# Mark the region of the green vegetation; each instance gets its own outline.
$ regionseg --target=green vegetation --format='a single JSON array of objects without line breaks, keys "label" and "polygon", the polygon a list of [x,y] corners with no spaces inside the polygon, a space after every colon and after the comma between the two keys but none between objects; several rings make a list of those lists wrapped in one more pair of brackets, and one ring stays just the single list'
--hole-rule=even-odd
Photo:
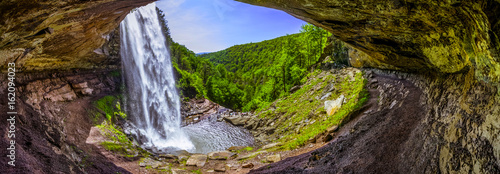
[{"label": "green vegetation", "polygon": [[[348,50],[344,43],[331,37],[329,33],[318,27],[309,24],[302,26],[300,33],[280,37],[256,43],[251,43],[233,46],[224,50],[212,53],[198,55],[184,46],[171,41],[166,23],[163,19],[164,32],[170,45],[172,63],[178,78],[177,86],[181,91],[181,96],[189,98],[204,97],[223,106],[236,110],[249,111],[256,111],[261,119],[273,119],[275,130],[273,136],[284,145],[271,150],[282,149],[292,149],[302,146],[310,139],[323,132],[328,128],[339,124],[351,114],[362,106],[368,99],[368,94],[364,88],[366,81],[362,76],[361,72],[354,69],[336,69],[343,72],[334,74],[318,69],[325,67],[342,67],[349,64],[348,60]],[[324,106],[324,101],[337,99],[341,95],[345,96],[345,100],[341,108],[332,115],[327,115]],[[290,89],[295,86],[301,87],[291,95]],[[251,151],[254,149],[241,149],[240,151]],[[327,88],[332,89],[325,92]]]},{"label": "green vegetation", "polygon": [[178,160],[179,164],[181,164],[186,165],[187,161],[187,158],[183,158]]},{"label": "green vegetation", "polygon": [[116,71],[111,71],[110,74],[112,77],[120,77],[121,75],[121,71],[119,70],[114,70]]},{"label": "green vegetation", "polygon": [[158,9],[161,22],[171,50],[171,58],[178,80],[177,85],[181,92],[181,97],[195,98],[205,97],[223,106],[233,109],[247,111],[253,110],[266,105],[280,97],[289,95],[290,88],[301,84],[301,80],[307,74],[307,70],[318,61],[326,44],[327,38],[330,34],[326,31],[310,24],[302,26],[300,33],[281,37],[256,43],[237,45],[221,51],[205,54],[198,56],[184,46],[172,41],[167,24],[163,17],[163,12]]},{"label": "green vegetation", "polygon": [[121,96],[115,96],[107,95],[109,96],[105,96],[98,100],[94,102],[95,107],[102,112],[96,112],[95,111],[93,121],[94,119],[94,123],[96,123],[100,121],[102,117],[102,115],[104,115],[106,120],[112,124],[119,120],[120,119],[126,119],[126,114],[122,111],[120,102],[119,101],[121,100]]},{"label": "green vegetation", "polygon": [[241,109],[245,111],[253,110],[275,100],[280,97],[288,95],[290,88],[301,84],[300,80],[306,75],[307,69],[319,59],[323,48],[326,42],[327,32],[311,25],[304,25],[301,33],[285,36],[270,40],[254,43],[233,46],[227,49],[218,52],[201,55],[203,57],[213,62],[218,73],[208,80],[206,85],[208,98],[224,106],[235,109]]},{"label": "green vegetation", "polygon": [[102,124],[98,125],[97,126],[102,134],[108,139],[111,141],[106,141],[101,143],[100,145],[104,147],[106,150],[114,152],[127,157],[133,157],[139,154],[143,156],[149,156],[149,153],[141,148],[134,145],[133,144],[131,140],[126,136],[120,128],[115,125],[111,124],[108,124],[105,120]]},{"label": "green vegetation", "polygon": [[122,97],[120,95],[116,96],[109,95],[105,96],[94,102],[94,105],[97,111],[92,111],[93,120],[97,127],[100,131],[102,135],[108,139],[108,141],[103,141],[100,145],[106,149],[106,150],[111,151],[126,157],[133,157],[138,155],[147,156],[150,154],[139,147],[135,146],[132,142],[123,132],[120,127],[116,126],[115,123],[121,119],[126,119],[127,115],[122,111],[120,101]]},{"label": "green vegetation", "polygon": [[107,122],[104,122],[96,127],[100,129],[100,130],[104,132],[104,136],[111,139],[113,142],[117,142],[125,144],[129,143],[130,141],[126,135],[114,125],[108,124]]},{"label": "green vegetation", "polygon": [[253,150],[253,147],[248,146],[244,148],[236,151],[236,153],[247,152],[249,152]]},{"label": "green vegetation", "polygon": [[[221,78],[214,78],[206,84],[208,96],[211,100],[210,93],[223,94],[212,100],[220,103],[225,106],[224,103],[233,103],[233,108],[240,108],[245,111],[253,110],[275,100],[280,97],[288,95],[290,87],[302,84],[300,81],[306,74],[307,69],[319,59],[323,48],[326,42],[327,32],[317,27],[310,25],[304,25],[300,34],[289,35],[257,43],[253,43],[234,46],[218,52],[203,55],[201,56],[215,63]],[[224,89],[219,86],[224,86],[229,89],[229,93],[224,93]],[[236,94],[239,98],[231,98],[226,96]],[[229,86],[225,84],[231,82],[237,85]],[[234,90],[234,86],[241,90]],[[208,84],[221,84],[211,86]]]},{"label": "green vegetation", "polygon": [[115,143],[106,141],[107,142],[102,142],[101,145],[102,146],[107,150],[109,151],[121,153],[126,153],[126,149],[120,144]]},{"label": "green vegetation", "polygon": [[[275,134],[280,136],[279,140],[284,144],[281,149],[291,150],[304,145],[308,140],[321,133],[330,127],[341,124],[343,119],[363,105],[368,99],[368,94],[364,88],[366,81],[362,76],[361,72],[357,73],[354,77],[335,75],[328,72],[314,73],[312,77],[304,84],[302,88],[288,97],[283,98],[258,110],[260,119],[278,119],[275,124],[276,128]],[[345,95],[345,101],[341,108],[334,114],[330,116],[327,115],[324,107],[323,102],[327,100],[334,100],[341,95]],[[318,99],[328,94],[324,91],[327,85],[333,85],[334,89],[329,97],[323,100]]]},{"label": "green vegetation", "polygon": [[201,169],[196,169],[198,170],[193,170],[190,172],[197,174],[202,174]]}]

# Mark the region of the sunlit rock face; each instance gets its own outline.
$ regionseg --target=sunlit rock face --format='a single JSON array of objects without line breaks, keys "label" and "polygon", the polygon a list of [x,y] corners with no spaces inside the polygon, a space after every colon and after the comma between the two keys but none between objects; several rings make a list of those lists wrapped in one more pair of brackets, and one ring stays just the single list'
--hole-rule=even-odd
[{"label": "sunlit rock face", "polygon": [[476,67],[476,75],[498,79],[500,68],[500,60],[498,54],[500,47],[499,41],[500,29],[500,0],[453,0],[443,1],[421,0],[392,0],[388,1],[372,0],[290,0],[286,1],[280,0],[237,0],[247,3],[275,8],[286,12],[306,21],[330,31],[334,36],[369,55],[364,57],[369,66],[386,69],[427,71],[432,70],[447,73],[453,73],[458,72],[469,66]]},{"label": "sunlit rock face", "polygon": [[9,0],[0,2],[1,19],[0,22],[0,67],[6,67],[8,62],[15,62],[18,70],[22,70],[26,71],[37,70],[83,68],[92,68],[116,66],[117,62],[108,58],[117,50],[111,50],[107,47],[101,47],[111,38],[110,33],[117,28],[122,19],[134,8],[146,5],[154,0],[131,0],[119,1],[115,0],[83,1],[74,0],[64,1],[40,1]]}]

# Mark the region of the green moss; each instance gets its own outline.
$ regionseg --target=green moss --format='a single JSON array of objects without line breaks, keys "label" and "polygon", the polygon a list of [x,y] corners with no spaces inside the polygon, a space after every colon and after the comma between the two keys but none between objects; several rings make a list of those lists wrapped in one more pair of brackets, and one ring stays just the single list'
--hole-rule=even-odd
[{"label": "green moss", "polygon": [[[281,138],[277,139],[284,144],[278,148],[288,150],[302,146],[311,138],[323,132],[328,128],[342,123],[342,120],[362,106],[368,99],[368,93],[365,89],[366,79],[362,78],[362,73],[356,73],[352,82],[349,77],[340,80],[336,75],[325,73],[316,72],[313,72],[308,81],[297,91],[288,97],[280,100],[263,108],[258,117],[268,119],[276,119],[275,123],[276,129],[275,134]],[[337,98],[341,95],[345,95],[345,102],[339,110],[331,116],[327,116],[324,106],[324,100],[317,100],[325,95],[324,88],[330,84],[334,84],[336,90],[332,91],[330,95],[326,100],[333,100]],[[294,129],[289,129],[298,123],[305,123],[299,125]],[[321,74],[325,74],[322,78],[317,78]],[[310,120],[306,125],[305,120]],[[270,109],[275,106],[277,109]]]},{"label": "green moss", "polygon": [[265,152],[266,151],[262,151],[258,153],[255,153],[247,158],[243,159],[240,160],[241,163],[243,163],[247,161],[248,160],[252,159]]},{"label": "green moss", "polygon": [[115,77],[120,77],[121,75],[121,71],[120,70],[117,70],[110,72],[110,76]]},{"label": "green moss", "polygon": [[101,143],[101,147],[102,145],[106,150],[119,153],[126,153],[126,149],[124,148],[122,144],[113,143],[113,142],[106,141]]},{"label": "green moss", "polygon": [[244,148],[236,151],[236,153],[247,152],[251,151],[255,148],[248,146]]},{"label": "green moss", "polygon": [[105,135],[106,137],[111,139],[114,141],[122,143],[131,143],[131,142],[125,134],[118,128],[115,125],[107,124],[107,122],[104,122],[103,124],[96,126],[104,132],[106,132]]},{"label": "green moss", "polygon": [[178,161],[180,164],[186,165],[187,161],[187,159],[185,158],[181,159]]},{"label": "green moss", "polygon": [[202,174],[201,169],[196,169],[198,170],[193,170],[190,172],[197,174]]},{"label": "green moss", "polygon": [[138,154],[142,156],[146,157],[150,155],[150,153],[143,149],[137,146],[133,145],[132,141],[125,135],[121,129],[115,125],[109,124],[105,121],[101,125],[97,125],[97,126],[107,139],[112,140],[110,141],[106,141],[101,143],[102,146],[107,150],[118,153],[119,154],[126,157],[133,157],[137,155]]},{"label": "green moss", "polygon": [[113,123],[119,119],[119,118],[126,119],[127,115],[122,111],[120,101],[122,97],[120,95],[116,96],[108,95],[109,96],[105,96],[94,102],[94,106],[99,110],[103,112],[94,112],[93,115],[94,115],[93,120],[96,121],[100,120],[102,117],[102,115],[106,116],[104,117],[108,122]]}]

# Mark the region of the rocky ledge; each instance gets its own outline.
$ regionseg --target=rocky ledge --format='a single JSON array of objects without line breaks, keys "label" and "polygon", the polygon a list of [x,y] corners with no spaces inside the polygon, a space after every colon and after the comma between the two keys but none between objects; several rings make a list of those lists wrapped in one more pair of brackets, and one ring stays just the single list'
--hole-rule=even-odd
[{"label": "rocky ledge", "polygon": [[398,0],[390,1],[368,0],[333,0],[326,2],[322,0],[291,0],[287,1],[277,0],[237,0],[243,2],[282,10],[298,18],[323,28],[330,32],[336,37],[360,51],[361,55],[350,60],[358,62],[352,65],[386,69],[423,72],[432,71],[447,73],[460,72],[470,67],[474,68],[479,79],[488,79],[497,83],[500,79],[500,62],[498,58],[500,51],[500,0],[472,0],[450,1],[416,0]]},{"label": "rocky ledge", "polygon": [[[18,70],[30,71],[39,70],[67,70],[73,68],[84,68],[88,69],[102,67],[117,67],[117,60],[116,56],[110,56],[110,51],[107,44],[117,33],[113,33],[119,24],[132,9],[153,2],[153,0],[108,0],[86,1],[71,0],[67,1],[36,1],[11,0],[0,2],[0,18],[5,19],[0,21],[0,67],[3,71],[7,67],[7,63],[14,62]],[[116,43],[111,42],[111,46]]]},{"label": "rocky ledge", "polygon": [[[16,120],[16,158],[15,167],[7,166],[8,158],[0,158],[0,171],[8,173],[113,173],[117,172],[128,173],[127,171],[116,166],[98,152],[95,146],[84,143],[94,122],[89,115],[89,109],[93,107],[93,101],[104,95],[114,94],[118,89],[121,79],[119,71],[97,70],[79,70],[63,72],[27,73],[17,74],[15,82],[18,92],[16,96],[16,110],[18,114]],[[0,112],[7,113],[7,100],[0,100]],[[5,135],[0,140],[0,146],[5,147],[11,142]],[[7,89],[8,84],[5,76],[2,76],[0,85],[1,89]],[[8,127],[7,122],[1,121],[0,127]],[[6,97],[6,90],[1,90],[0,94]],[[1,129],[0,134],[6,135],[6,129]]]}]

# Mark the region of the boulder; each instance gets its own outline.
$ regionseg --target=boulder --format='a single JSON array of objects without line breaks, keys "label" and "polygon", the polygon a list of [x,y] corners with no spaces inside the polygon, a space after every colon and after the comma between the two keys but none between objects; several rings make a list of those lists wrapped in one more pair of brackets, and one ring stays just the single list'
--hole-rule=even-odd
[{"label": "boulder", "polygon": [[340,109],[343,103],[345,98],[344,95],[340,95],[336,100],[329,100],[324,102],[325,108],[326,111],[329,116],[333,115],[339,109]]},{"label": "boulder", "polygon": [[310,140],[309,138],[307,142],[310,143],[316,143],[317,137],[315,136],[313,137],[310,138]]},{"label": "boulder", "polygon": [[187,166],[192,166],[203,167],[205,164],[207,160],[207,155],[201,154],[195,154],[190,157],[189,158],[186,163]]},{"label": "boulder", "polygon": [[160,154],[159,156],[160,158],[169,159],[177,159],[178,157],[172,154]]},{"label": "boulder", "polygon": [[236,170],[240,167],[239,166],[238,164],[226,164],[225,167],[227,171],[232,170]]},{"label": "boulder", "polygon": [[321,97],[320,100],[324,100],[328,98],[331,94],[331,92],[328,92],[328,93]]},{"label": "boulder", "polygon": [[331,141],[333,138],[333,134],[327,134],[324,138],[323,136],[323,140],[322,138],[323,142],[326,142],[324,143]]},{"label": "boulder", "polygon": [[177,157],[179,161],[186,160],[190,157],[186,155],[181,155],[177,156]]},{"label": "boulder", "polygon": [[150,158],[147,158],[145,159],[141,162],[139,164],[140,167],[144,167],[151,166],[151,167],[156,169],[157,168],[158,168],[163,165],[163,163],[159,161],[154,160]]},{"label": "boulder", "polygon": [[277,162],[281,160],[281,156],[280,154],[276,154],[274,155],[270,155],[266,157],[266,161],[270,162],[272,163]]},{"label": "boulder", "polygon": [[327,128],[327,134],[329,134],[337,131],[339,127],[337,126],[339,125],[334,125],[336,126],[333,126],[329,128]]},{"label": "boulder", "polygon": [[252,163],[244,163],[242,166],[242,168],[253,168],[254,166],[254,164]]},{"label": "boulder", "polygon": [[234,152],[242,149],[246,148],[246,146],[233,146],[229,148],[226,150]]},{"label": "boulder", "polygon": [[160,167],[157,169],[162,170],[168,170],[171,168],[167,165],[170,165],[168,163],[164,164],[167,166]]},{"label": "boulder", "polygon": [[226,171],[225,164],[221,163],[219,163],[215,165],[214,170],[214,171],[219,172],[225,172]]},{"label": "boulder", "polygon": [[258,152],[254,152],[241,156],[239,156],[235,159],[238,160],[242,160],[247,159],[251,157],[254,157],[258,155],[267,152],[265,151],[256,151]]},{"label": "boulder", "polygon": [[83,88],[85,89],[81,89],[79,92],[84,95],[92,95],[92,93],[94,90],[90,88]]},{"label": "boulder", "polygon": [[110,139],[104,136],[101,130],[95,126],[93,127],[91,127],[89,135],[86,140],[86,143],[89,144],[93,144],[97,145],[101,143],[106,141],[110,141]]},{"label": "boulder", "polygon": [[235,155],[236,154],[228,151],[215,151],[217,152],[212,152],[208,153],[208,158],[212,160],[226,160]]},{"label": "boulder", "polygon": [[233,116],[229,117],[224,117],[224,120],[229,123],[235,126],[241,126],[245,125],[246,121],[250,120],[249,119],[249,117]]},{"label": "boulder", "polygon": [[265,145],[262,147],[262,150],[264,150],[272,148],[279,146],[280,146],[283,144],[279,142],[275,142],[277,143],[273,143]]},{"label": "boulder", "polygon": [[185,150],[178,150],[180,151],[176,151],[172,154],[180,156],[181,155],[188,156],[192,155],[192,154]]},{"label": "boulder", "polygon": [[76,89],[81,89],[88,88],[88,82],[84,82],[80,83],[72,84],[72,87]]},{"label": "boulder", "polygon": [[192,173],[184,169],[172,169],[171,172],[172,170],[172,174],[192,174]]}]

